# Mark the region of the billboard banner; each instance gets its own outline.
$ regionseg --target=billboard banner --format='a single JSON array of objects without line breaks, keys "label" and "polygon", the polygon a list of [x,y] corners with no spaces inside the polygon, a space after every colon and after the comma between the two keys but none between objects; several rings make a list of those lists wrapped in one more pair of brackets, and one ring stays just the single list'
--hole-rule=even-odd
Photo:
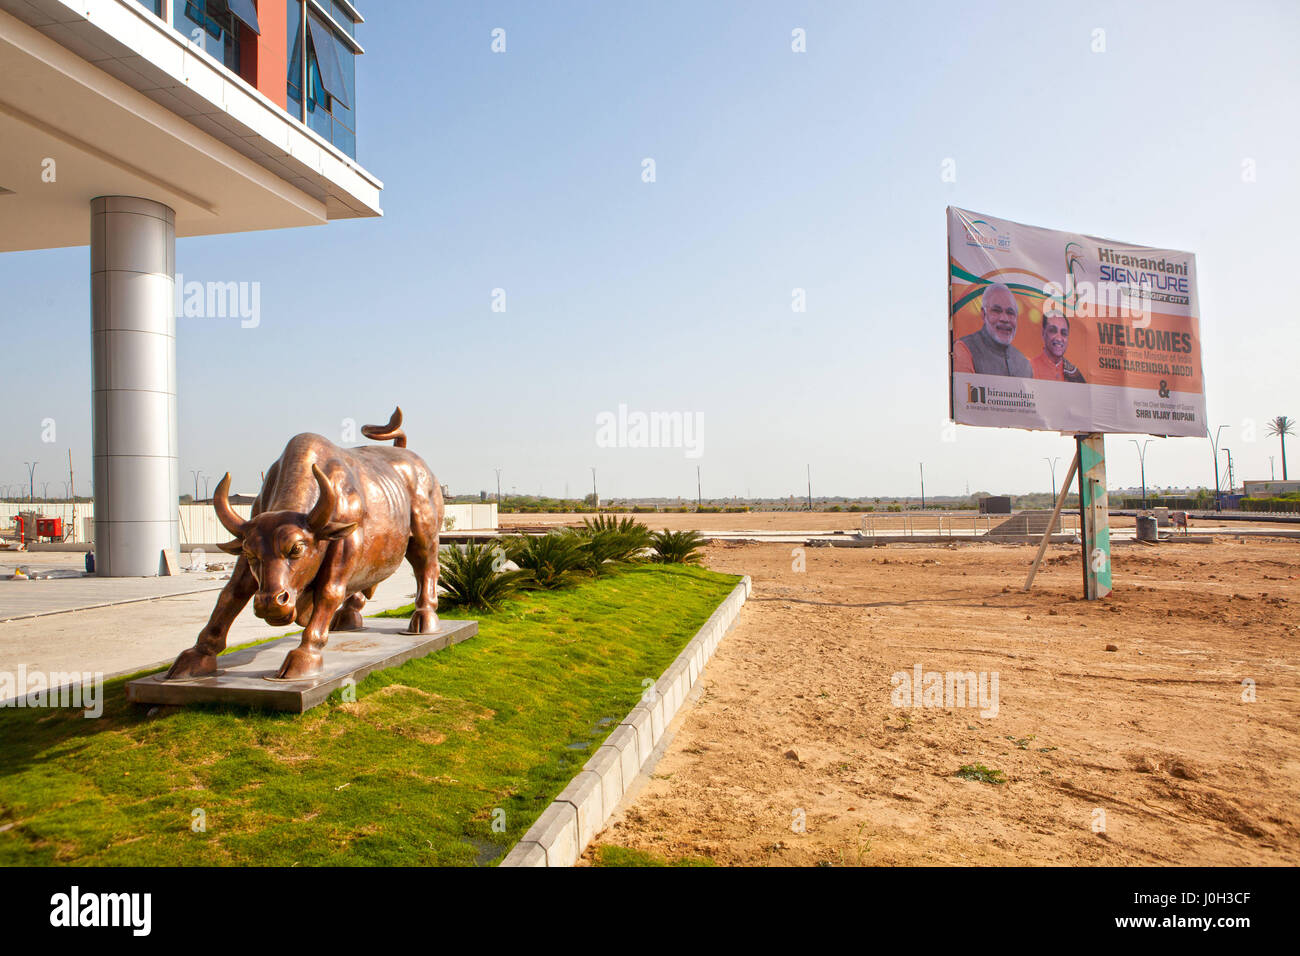
[{"label": "billboard banner", "polygon": [[1101,432],[1203,437],[1207,434],[1194,254],[1153,248],[1025,225],[949,206],[948,211],[950,413],[961,424],[1081,433]]}]

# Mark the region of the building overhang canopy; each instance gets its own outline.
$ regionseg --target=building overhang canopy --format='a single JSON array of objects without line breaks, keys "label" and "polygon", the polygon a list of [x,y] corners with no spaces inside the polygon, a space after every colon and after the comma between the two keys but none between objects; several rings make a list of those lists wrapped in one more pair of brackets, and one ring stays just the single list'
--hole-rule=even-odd
[{"label": "building overhang canopy", "polygon": [[77,246],[89,243],[89,203],[101,195],[135,196],[161,202],[175,210],[177,237],[314,225],[336,219],[380,216],[381,182],[136,3],[97,0],[0,0],[0,251]]}]

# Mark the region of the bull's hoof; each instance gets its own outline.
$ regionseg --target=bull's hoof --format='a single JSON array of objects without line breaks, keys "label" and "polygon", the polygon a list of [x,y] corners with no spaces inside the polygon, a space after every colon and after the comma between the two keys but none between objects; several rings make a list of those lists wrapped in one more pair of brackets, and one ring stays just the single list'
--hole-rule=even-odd
[{"label": "bull's hoof", "polygon": [[283,680],[295,680],[309,678],[320,672],[322,668],[323,657],[320,653],[309,650],[299,646],[289,652],[276,675],[276,679]]},{"label": "bull's hoof", "polygon": [[435,632],[440,624],[435,609],[418,609],[412,613],[406,633],[413,634],[423,634]]},{"label": "bull's hoof", "polygon": [[163,678],[165,680],[183,680],[200,678],[214,675],[216,671],[216,656],[201,651],[193,646],[181,653]]},{"label": "bull's hoof", "polygon": [[364,619],[359,611],[349,609],[338,612],[331,623],[329,632],[360,630],[364,628]]}]

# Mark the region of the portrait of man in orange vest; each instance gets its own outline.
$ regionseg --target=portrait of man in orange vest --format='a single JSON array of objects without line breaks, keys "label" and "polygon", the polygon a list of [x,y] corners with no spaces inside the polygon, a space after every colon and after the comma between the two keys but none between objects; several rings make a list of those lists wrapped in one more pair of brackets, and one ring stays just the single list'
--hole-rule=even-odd
[{"label": "portrait of man in orange vest", "polygon": [[1058,311],[1044,313],[1042,324],[1043,349],[1040,355],[1032,360],[1033,376],[1037,379],[1085,383],[1085,379],[1076,367],[1065,358],[1065,353],[1068,347],[1070,327],[1068,318]]}]

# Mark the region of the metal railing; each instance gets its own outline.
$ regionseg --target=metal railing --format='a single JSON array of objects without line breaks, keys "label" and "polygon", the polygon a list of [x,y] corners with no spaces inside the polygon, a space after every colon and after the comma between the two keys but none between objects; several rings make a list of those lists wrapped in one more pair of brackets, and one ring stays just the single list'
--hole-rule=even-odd
[{"label": "metal railing", "polygon": [[[981,537],[989,535],[993,528],[1016,515],[919,515],[904,512],[880,515],[870,514],[862,516],[859,533],[865,537],[945,537],[968,536]],[[1058,517],[1054,534],[1079,533],[1079,516],[1075,513],[1063,511]],[[1027,530],[1028,535],[1041,534],[1041,531]]]}]

